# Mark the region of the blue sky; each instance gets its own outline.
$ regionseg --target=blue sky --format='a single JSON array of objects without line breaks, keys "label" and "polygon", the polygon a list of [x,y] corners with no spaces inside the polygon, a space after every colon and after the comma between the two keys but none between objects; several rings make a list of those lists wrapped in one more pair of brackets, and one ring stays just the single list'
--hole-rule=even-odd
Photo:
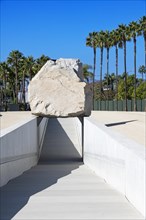
[{"label": "blue sky", "polygon": [[[119,0],[112,1],[84,0],[76,1],[78,0],[64,1],[60,0],[56,1],[30,0],[21,0],[17,1],[9,0],[1,0],[1,17],[0,21],[1,29],[0,35],[1,39],[0,44],[0,60],[4,61],[12,50],[19,50],[26,56],[32,55],[35,59],[43,54],[55,59],[62,57],[67,58],[79,58],[84,63],[92,65],[93,63],[93,52],[91,48],[86,46],[86,38],[91,31],[110,30],[117,28],[119,24],[127,24],[132,21],[136,21],[146,13],[146,0],[117,1]],[[143,38],[139,37],[137,40],[137,68],[144,63],[144,47]],[[132,75],[133,67],[133,44],[131,41],[127,46],[127,71]],[[115,72],[115,58],[114,47],[110,51],[110,73]],[[123,50],[120,49],[119,54],[119,71],[123,73]],[[99,79],[99,58],[100,54],[98,49],[97,52],[97,65],[96,78]],[[106,51],[104,51],[104,63],[106,63]],[[103,73],[107,72],[105,64],[104,64]]]}]

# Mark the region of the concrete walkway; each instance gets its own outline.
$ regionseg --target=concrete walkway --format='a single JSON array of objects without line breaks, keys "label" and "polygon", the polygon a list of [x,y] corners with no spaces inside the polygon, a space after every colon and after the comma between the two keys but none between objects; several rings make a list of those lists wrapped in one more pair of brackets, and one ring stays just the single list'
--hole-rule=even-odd
[{"label": "concrete walkway", "polygon": [[[41,157],[38,165],[17,178],[11,181],[5,186],[1,188],[1,201],[0,220],[8,220],[13,219],[18,220],[22,219],[27,220],[33,219],[38,220],[50,219],[65,220],[84,220],[101,219],[114,220],[126,220],[130,219],[133,220],[144,219],[141,215],[128,201],[125,197],[112,188],[102,179],[97,176],[92,172],[81,162],[81,157],[77,146],[74,145],[74,139],[76,135],[73,131],[71,140],[65,131],[67,129],[75,130],[72,126],[65,122],[65,119],[51,119],[49,121],[45,138]],[[66,142],[69,148],[64,157],[62,153],[66,148]],[[49,151],[51,156],[45,154]],[[52,129],[51,123],[55,125]],[[55,146],[55,151],[51,148]],[[56,147],[54,142],[58,143]],[[53,133],[49,136],[51,131]],[[74,157],[71,157],[72,153]]]}]

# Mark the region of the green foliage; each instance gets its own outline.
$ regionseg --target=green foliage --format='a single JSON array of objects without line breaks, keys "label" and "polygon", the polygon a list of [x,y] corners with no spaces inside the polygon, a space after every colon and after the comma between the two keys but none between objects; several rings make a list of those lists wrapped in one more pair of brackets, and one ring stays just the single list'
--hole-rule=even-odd
[{"label": "green foliage", "polygon": [[125,87],[124,80],[120,80],[118,84],[118,99],[121,100],[125,99]]},{"label": "green foliage", "polygon": [[[142,80],[140,79],[136,79],[136,98],[138,99],[142,99],[146,98],[146,82],[142,82]],[[134,99],[134,75],[129,75],[131,76],[127,76],[127,99],[132,100],[130,99]],[[118,86],[118,99],[120,100],[124,100],[125,98],[125,83],[123,78],[122,77],[119,81]]]},{"label": "green foliage", "polygon": [[141,65],[138,70],[139,73],[142,74],[142,81],[144,77],[143,78],[144,73],[146,77],[146,67],[143,65]]},{"label": "green foliage", "polygon": [[141,83],[140,83],[136,90],[137,98],[138,99],[146,99],[146,81]]},{"label": "green foliage", "polygon": [[26,77],[29,77],[30,80],[41,68],[50,58],[47,56],[43,55],[35,60],[32,56],[25,57],[21,52],[17,50],[14,50],[10,52],[8,57],[6,61],[4,62],[0,62],[0,84],[1,88],[0,92],[0,103],[4,104],[8,101],[6,100],[11,100],[12,103],[18,103],[18,93],[20,90],[20,85],[22,85],[22,83],[24,88],[24,82]]},{"label": "green foliage", "polygon": [[89,83],[93,78],[93,74],[90,70],[92,69],[92,66],[87,64],[84,64],[83,67],[83,74],[85,81]]},{"label": "green foliage", "polygon": [[[129,75],[131,76],[127,76],[127,99],[131,100],[130,99],[135,98],[133,97],[134,89],[134,75]],[[118,84],[118,99],[120,100],[124,100],[125,98],[125,83],[124,79],[121,79]]]}]

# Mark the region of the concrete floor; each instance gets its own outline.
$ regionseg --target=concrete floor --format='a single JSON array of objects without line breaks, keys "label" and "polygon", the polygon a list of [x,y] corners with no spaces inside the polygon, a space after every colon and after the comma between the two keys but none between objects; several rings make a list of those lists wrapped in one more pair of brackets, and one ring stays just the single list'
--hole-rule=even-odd
[{"label": "concrete floor", "polygon": [[[86,220],[98,219],[103,220],[103,219],[112,220],[127,220],[129,219],[134,220],[143,219],[142,215],[130,204],[126,198],[107,184],[104,180],[100,178],[81,162],[82,158],[74,145],[73,140],[70,140],[64,129],[63,122],[64,118],[62,121],[58,121],[54,123],[53,132],[51,136],[49,136],[50,130],[53,127],[48,125],[39,164],[15,179],[10,181],[8,184],[0,189],[1,197],[1,201],[0,220],[8,220],[13,219],[18,220],[22,219],[27,220],[33,219],[38,220],[50,219],[65,220]],[[66,142],[70,150],[66,152],[65,156],[62,161],[63,152],[66,148]],[[57,144],[55,148],[55,152],[52,148],[55,140]],[[45,152],[49,151],[52,155],[48,157]],[[72,125],[66,128],[72,130]],[[74,134],[72,138],[74,138],[76,134]],[[71,155],[75,155],[72,158]]]},{"label": "concrete floor", "polygon": [[2,187],[1,192],[2,200],[0,214],[2,220],[14,219],[17,220],[23,219],[28,220],[32,219],[37,220],[51,219],[66,220],[73,220],[85,219],[89,220],[93,219],[122,220],[127,220],[129,219],[134,220],[143,219],[139,212],[128,202],[125,197],[113,189],[100,178],[93,173],[84,165],[78,162],[71,162],[73,163],[59,164],[47,164],[39,165],[33,168],[14,180],[10,181],[6,186]]}]

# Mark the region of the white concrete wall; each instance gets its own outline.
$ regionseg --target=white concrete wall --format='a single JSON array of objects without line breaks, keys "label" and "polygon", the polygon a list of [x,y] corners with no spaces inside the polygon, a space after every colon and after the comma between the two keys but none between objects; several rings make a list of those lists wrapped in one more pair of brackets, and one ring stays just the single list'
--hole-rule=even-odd
[{"label": "white concrete wall", "polygon": [[146,194],[145,193],[145,147],[129,139],[124,137],[118,133],[110,130],[105,126],[96,122],[90,118],[84,118],[84,163],[90,167],[96,174],[103,178],[116,189],[125,195],[130,202],[145,216],[145,198]]},{"label": "white concrete wall", "polygon": [[83,139],[82,134],[82,128],[83,118],[75,117],[74,120],[74,125],[76,130],[77,138],[78,145],[78,149],[77,149],[80,155],[83,156],[82,153],[83,153],[82,150],[82,143],[83,145],[82,141],[83,143],[82,137]]},{"label": "white concrete wall", "polygon": [[46,118],[43,119],[39,125],[38,127],[37,124],[37,117],[32,116],[32,119],[30,119],[16,125],[10,127],[1,131],[0,138],[0,186],[1,186],[5,185],[8,181],[20,175],[25,171],[29,169],[33,166],[37,164],[38,160],[39,148],[41,147],[42,139],[43,138],[46,126],[47,120]]}]

